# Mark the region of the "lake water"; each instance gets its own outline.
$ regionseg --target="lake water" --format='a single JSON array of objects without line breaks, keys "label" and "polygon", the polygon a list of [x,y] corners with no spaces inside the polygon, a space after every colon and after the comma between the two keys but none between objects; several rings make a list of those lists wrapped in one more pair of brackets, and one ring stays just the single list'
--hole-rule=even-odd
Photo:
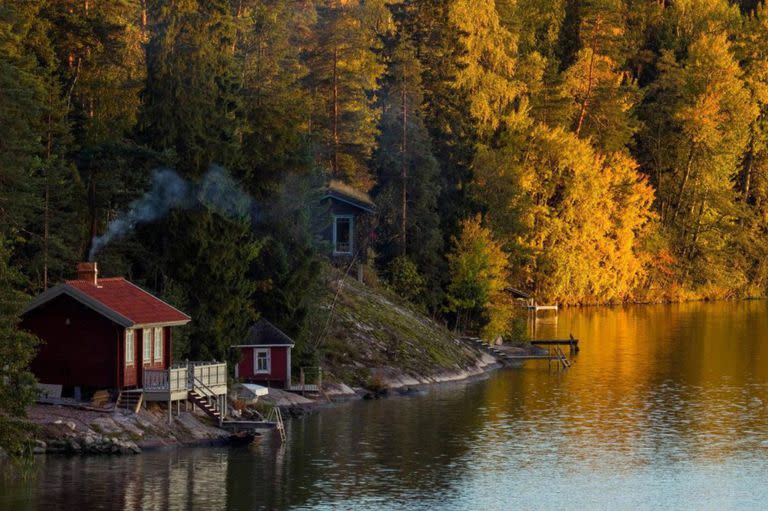
[{"label": "lake water", "polygon": [[64,509],[164,509],[449,510],[566,509],[768,509],[768,303],[756,302],[562,310],[556,320],[546,316],[536,324],[538,337],[576,335],[583,346],[569,371],[550,370],[546,361],[527,362],[523,368],[498,371],[485,380],[433,388],[421,395],[345,404],[287,424],[289,442],[283,447],[269,440],[248,448],[192,448],[146,453],[133,457],[40,457],[37,473],[23,482],[0,483],[0,509]]}]

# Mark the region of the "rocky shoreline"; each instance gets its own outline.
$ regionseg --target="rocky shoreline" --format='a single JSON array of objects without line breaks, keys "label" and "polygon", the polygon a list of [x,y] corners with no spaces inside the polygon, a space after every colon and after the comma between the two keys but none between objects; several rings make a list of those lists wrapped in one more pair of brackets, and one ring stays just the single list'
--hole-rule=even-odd
[{"label": "rocky shoreline", "polygon": [[382,367],[370,369],[377,383],[375,387],[366,388],[358,387],[353,388],[343,384],[325,384],[323,395],[316,395],[310,398],[276,389],[270,389],[270,394],[261,399],[272,406],[278,406],[285,416],[298,417],[341,403],[358,399],[377,399],[419,393],[435,385],[464,381],[485,377],[491,372],[503,366],[495,357],[483,352],[479,352],[476,364],[467,368],[441,372],[427,376],[412,375],[392,367]]},{"label": "rocky shoreline", "polygon": [[78,406],[75,402],[62,404],[35,404],[28,409],[28,418],[36,429],[36,444],[34,450],[36,454],[139,454],[142,450],[193,445],[223,445],[232,437],[228,432],[211,425],[206,417],[183,411],[179,416],[174,415],[173,424],[169,425],[167,411],[155,405],[137,414],[122,410],[108,410],[98,411],[88,407]]},{"label": "rocky shoreline", "polygon": [[[123,410],[93,408],[78,402],[63,402],[50,404],[37,403],[29,408],[27,416],[36,429],[35,454],[58,454],[81,455],[106,454],[138,454],[145,450],[190,446],[215,446],[225,445],[234,439],[230,433],[217,427],[203,414],[184,410],[178,415],[174,412],[172,424],[168,424],[167,410],[152,403],[138,414]],[[308,397],[272,388],[268,395],[261,398],[259,404],[279,407],[286,417],[299,417],[339,403],[357,399],[372,399],[416,393],[435,385],[483,377],[502,365],[493,357],[479,351],[476,363],[471,367],[425,376],[410,375],[390,366],[371,369],[377,383],[376,388],[352,388],[342,383],[326,383],[322,395]]]}]

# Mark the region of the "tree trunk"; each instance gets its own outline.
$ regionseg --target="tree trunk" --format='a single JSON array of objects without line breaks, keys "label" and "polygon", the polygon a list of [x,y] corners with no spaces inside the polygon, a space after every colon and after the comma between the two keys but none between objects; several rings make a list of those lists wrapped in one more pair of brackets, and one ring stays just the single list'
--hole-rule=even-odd
[{"label": "tree trunk", "polygon": [[408,183],[407,160],[407,119],[408,112],[407,101],[406,80],[403,76],[402,103],[402,139],[401,158],[402,190],[402,214],[401,221],[402,255],[407,255],[407,187]]},{"label": "tree trunk", "polygon": [[141,28],[146,31],[147,25],[147,17],[148,19],[147,10],[147,0],[141,0],[140,4],[141,10]]},{"label": "tree trunk", "polygon": [[[239,30],[236,26],[231,50],[233,55],[235,54],[237,46]],[[234,16],[235,20],[239,19],[242,13],[243,4],[242,0],[239,0],[237,9]]]},{"label": "tree trunk", "polygon": [[749,198],[751,184],[752,172],[754,161],[754,136],[750,136],[749,148],[745,157],[745,165],[742,183],[742,193],[744,201],[747,202]]},{"label": "tree trunk", "polygon": [[333,109],[333,147],[332,151],[333,161],[332,165],[334,173],[338,174],[339,170],[338,159],[339,131],[339,113],[338,90],[338,48],[334,48],[333,57],[332,93]]},{"label": "tree trunk", "polygon": [[48,289],[48,266],[49,244],[49,208],[50,200],[49,177],[49,166],[51,161],[52,149],[52,137],[53,139],[52,129],[53,91],[49,87],[49,107],[47,119],[48,128],[46,150],[46,162],[44,166],[44,184],[43,235],[43,290]]},{"label": "tree trunk", "polygon": [[591,49],[589,68],[588,75],[587,90],[586,92],[580,108],[580,112],[575,134],[579,137],[587,112],[591,95],[593,76],[593,72],[595,53],[594,49]]},{"label": "tree trunk", "polygon": [[679,213],[680,208],[682,204],[683,196],[688,181],[690,176],[695,149],[695,145],[691,145],[683,177],[678,190],[675,208],[670,223],[674,223]]}]

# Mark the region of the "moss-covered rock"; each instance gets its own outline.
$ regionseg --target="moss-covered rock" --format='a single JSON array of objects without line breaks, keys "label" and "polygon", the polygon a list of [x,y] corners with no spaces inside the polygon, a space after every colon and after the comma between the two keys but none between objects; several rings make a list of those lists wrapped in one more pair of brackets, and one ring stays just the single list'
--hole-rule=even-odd
[{"label": "moss-covered rock", "polygon": [[373,288],[347,277],[343,278],[337,273],[329,279],[325,308],[331,315],[321,346],[325,368],[330,370],[331,376],[350,384],[366,387],[373,380],[382,383],[380,374],[398,375],[401,380],[429,381],[442,374],[457,373],[471,369],[484,362],[479,352],[457,339],[453,333],[386,289]]}]

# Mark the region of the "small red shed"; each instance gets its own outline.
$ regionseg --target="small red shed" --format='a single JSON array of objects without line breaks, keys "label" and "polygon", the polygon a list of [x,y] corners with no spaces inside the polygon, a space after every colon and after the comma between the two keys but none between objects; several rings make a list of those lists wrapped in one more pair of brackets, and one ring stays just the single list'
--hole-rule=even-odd
[{"label": "small red shed", "polygon": [[166,369],[171,366],[172,344],[171,330],[173,326],[188,324],[190,317],[132,283],[122,278],[98,278],[97,263],[80,263],[77,268],[78,279],[65,282],[40,294],[23,311],[21,327],[41,338],[43,342],[31,366],[32,371],[41,383],[62,385],[64,389],[126,389],[142,387],[143,369]]},{"label": "small red shed", "polygon": [[241,359],[235,370],[236,377],[246,382],[261,383],[276,387],[290,388],[291,370],[291,350],[294,346],[293,340],[266,319],[261,318],[251,327],[242,344],[232,347],[241,351]]}]

